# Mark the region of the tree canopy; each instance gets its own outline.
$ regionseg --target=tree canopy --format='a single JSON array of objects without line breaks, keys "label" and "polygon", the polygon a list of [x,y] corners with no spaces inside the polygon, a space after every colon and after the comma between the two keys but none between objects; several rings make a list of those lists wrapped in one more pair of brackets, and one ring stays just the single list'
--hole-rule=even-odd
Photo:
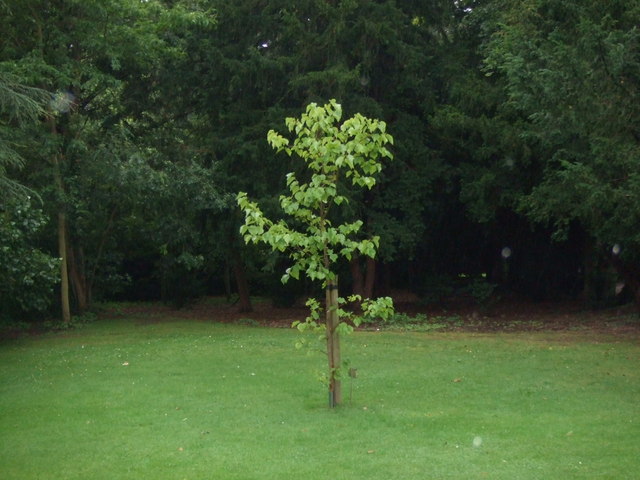
[{"label": "tree canopy", "polygon": [[[278,270],[288,260],[279,249],[269,253],[244,243],[238,230],[244,219],[234,200],[238,191],[246,192],[278,226],[280,196],[310,180],[293,158],[278,162],[265,134],[312,102],[323,104],[334,98],[348,117],[378,118],[395,141],[387,150],[395,158],[370,189],[360,190],[341,177],[344,199],[337,225],[358,221],[363,238],[380,238],[380,249],[375,259],[356,251],[338,270],[344,290],[368,296],[384,296],[396,289],[411,289],[429,302],[461,290],[466,279],[483,280],[501,290],[538,299],[584,297],[602,305],[640,295],[640,204],[639,1],[553,0],[492,0],[401,2],[389,0],[221,1],[217,0],[81,1],[3,0],[0,4],[0,173],[3,231],[12,238],[11,252],[41,252],[33,271],[49,271],[43,264],[60,266],[59,283],[47,281],[38,287],[50,313],[69,302],[68,315],[87,310],[96,299],[163,299],[180,306],[206,293],[239,294],[242,309],[251,309],[250,291],[282,297]],[[16,218],[37,218],[37,228],[16,229]],[[615,298],[614,284],[622,282],[627,293]],[[510,248],[507,276],[501,251]],[[11,315],[31,315],[19,303]],[[301,293],[308,286],[289,285],[289,292]]]}]

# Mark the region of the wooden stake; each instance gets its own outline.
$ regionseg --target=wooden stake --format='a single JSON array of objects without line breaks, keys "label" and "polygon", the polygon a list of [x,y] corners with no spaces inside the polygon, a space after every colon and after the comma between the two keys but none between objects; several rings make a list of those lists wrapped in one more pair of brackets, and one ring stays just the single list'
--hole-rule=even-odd
[{"label": "wooden stake", "polygon": [[326,294],[326,318],[327,348],[329,368],[329,405],[331,409],[342,402],[342,392],[341,383],[336,374],[341,364],[341,358],[339,336],[337,329],[339,320],[338,313],[338,289],[337,280],[327,283]]}]

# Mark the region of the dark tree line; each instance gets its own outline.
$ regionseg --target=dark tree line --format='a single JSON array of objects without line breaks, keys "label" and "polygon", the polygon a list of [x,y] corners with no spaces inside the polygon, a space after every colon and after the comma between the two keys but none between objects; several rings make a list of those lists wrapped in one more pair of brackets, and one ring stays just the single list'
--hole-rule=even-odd
[{"label": "dark tree line", "polygon": [[595,305],[616,301],[615,284],[640,302],[640,130],[638,1],[554,0],[432,0],[397,2],[389,0],[220,1],[216,0],[1,0],[0,5],[0,247],[0,314],[12,319],[62,307],[66,319],[103,299],[162,299],[180,305],[207,293],[239,294],[241,309],[251,309],[249,293],[262,293],[286,304],[309,285],[278,283],[286,258],[243,244],[237,232],[242,219],[233,199],[238,191],[245,191],[275,217],[286,172],[301,170],[300,162],[274,154],[266,140],[267,130],[280,127],[286,116],[298,116],[307,104],[337,98],[348,117],[357,112],[384,120],[395,140],[394,159],[372,191],[351,193],[344,217],[364,219],[365,234],[381,236],[377,259],[353,258],[340,272],[343,285],[367,297],[406,287],[434,302],[464,286],[487,291],[497,288],[538,299],[583,298]]}]

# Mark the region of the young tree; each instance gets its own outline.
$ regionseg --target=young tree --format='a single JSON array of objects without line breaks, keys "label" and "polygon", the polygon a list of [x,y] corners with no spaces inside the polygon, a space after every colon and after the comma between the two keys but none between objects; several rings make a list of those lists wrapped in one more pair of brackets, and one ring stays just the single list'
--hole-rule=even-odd
[{"label": "young tree", "polygon": [[[287,253],[293,262],[282,278],[284,283],[292,277],[298,279],[302,273],[312,280],[320,280],[326,292],[325,323],[321,324],[318,303],[311,298],[306,304],[311,307],[311,314],[306,321],[294,323],[301,331],[311,327],[326,332],[329,373],[329,403],[332,407],[341,403],[340,368],[341,364],[339,335],[352,331],[353,327],[340,319],[348,314],[339,307],[345,301],[339,298],[336,265],[340,257],[350,260],[355,253],[374,258],[379,245],[379,237],[364,238],[357,236],[363,224],[361,220],[335,225],[332,208],[348,201],[346,196],[338,192],[341,180],[349,181],[352,186],[370,189],[376,184],[375,176],[383,169],[379,159],[393,157],[385,145],[393,142],[392,136],[386,132],[386,123],[357,114],[339,125],[342,115],[341,105],[333,99],[323,107],[311,102],[299,119],[287,118],[286,123],[288,130],[297,136],[293,142],[272,130],[268,134],[268,141],[275,149],[300,157],[305,163],[311,176],[308,182],[300,181],[293,172],[286,176],[290,194],[280,196],[280,205],[284,213],[294,221],[290,224],[283,220],[275,222],[265,217],[257,204],[249,200],[246,193],[239,192],[237,202],[245,214],[245,223],[240,229],[246,243],[266,243],[274,250]],[[364,314],[385,316],[390,313],[392,306],[390,297],[374,302],[363,302]]]}]

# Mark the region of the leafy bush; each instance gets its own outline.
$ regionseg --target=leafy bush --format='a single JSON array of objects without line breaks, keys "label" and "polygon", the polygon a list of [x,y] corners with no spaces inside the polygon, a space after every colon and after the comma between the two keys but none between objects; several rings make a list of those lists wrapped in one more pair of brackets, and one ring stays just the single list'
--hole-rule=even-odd
[{"label": "leafy bush", "polygon": [[24,198],[8,200],[0,204],[0,317],[7,319],[17,319],[27,317],[32,314],[46,311],[51,304],[54,286],[59,280],[59,260],[33,247],[35,234],[47,223],[41,210],[32,207],[30,198]]},{"label": "leafy bush", "polygon": [[397,313],[397,312],[387,320],[385,326],[392,329],[396,329],[416,331],[428,331],[448,329],[461,326],[462,322],[461,318],[457,316],[448,317],[438,316],[429,317],[423,313],[418,313],[413,317],[405,313]]},{"label": "leafy bush", "polygon": [[396,312],[395,314],[388,319],[387,324],[393,326],[404,326],[409,324],[418,323],[426,323],[428,319],[426,314],[420,313],[413,317],[405,313]]},{"label": "leafy bush", "polygon": [[469,285],[469,292],[480,307],[488,307],[499,299],[496,292],[497,285],[488,281],[484,275],[480,277],[473,279]]},{"label": "leafy bush", "polygon": [[450,277],[442,275],[428,275],[423,281],[419,289],[419,295],[421,299],[421,302],[427,305],[440,304],[448,297],[455,293],[455,286],[454,282]]}]

